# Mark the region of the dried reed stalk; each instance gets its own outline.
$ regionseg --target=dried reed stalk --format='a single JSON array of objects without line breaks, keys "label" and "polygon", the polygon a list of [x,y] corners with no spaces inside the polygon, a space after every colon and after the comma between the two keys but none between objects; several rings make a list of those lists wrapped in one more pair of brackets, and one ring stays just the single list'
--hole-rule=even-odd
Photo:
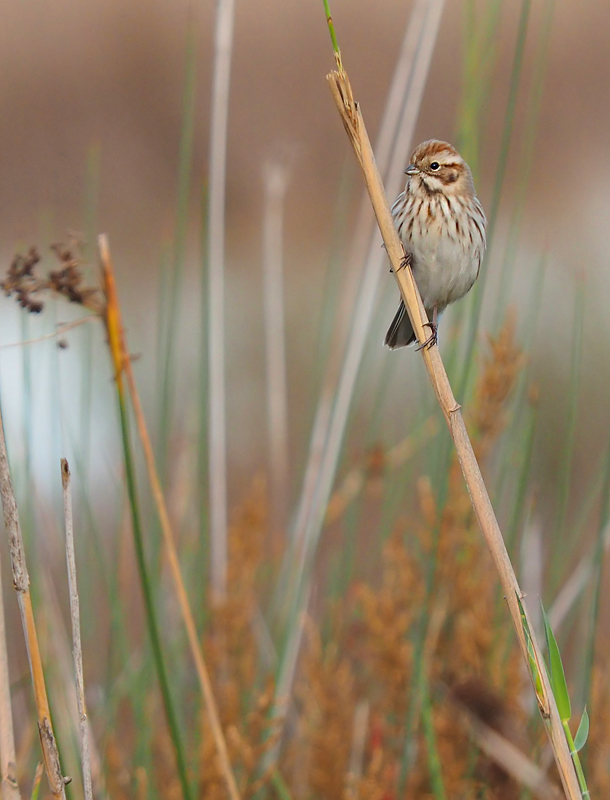
[{"label": "dried reed stalk", "polygon": [[209,461],[211,567],[212,589],[215,600],[221,603],[226,594],[227,572],[227,476],[225,378],[225,245],[225,194],[228,111],[235,0],[218,0],[215,35],[215,54],[211,118],[209,171],[208,252],[209,286],[208,329],[209,387]]},{"label": "dried reed stalk", "polygon": [[0,564],[0,767],[2,786],[1,796],[7,800],[19,800],[20,794],[16,776],[16,757],[10,693],[10,685],[3,599],[3,594]]},{"label": "dried reed stalk", "polygon": [[[544,720],[566,796],[571,800],[579,800],[581,796],[577,778],[540,649],[511,563],[464,422],[460,407],[454,398],[438,347],[422,348],[421,353],[433,387],[455,445],[458,458],[478,521],[500,578],[520,647],[530,673],[530,656],[521,618],[520,599],[529,625],[534,657],[538,665],[543,695],[537,699]],[[362,171],[371,202],[400,292],[419,342],[423,344],[428,339],[424,324],[428,321],[420,295],[405,257],[405,252],[397,234],[359,106],[354,100],[350,82],[342,65],[340,53],[335,50],[338,70],[331,72],[327,77],[338,110]]]},{"label": "dried reed stalk", "polygon": [[66,548],[66,558],[68,574],[69,597],[71,616],[74,667],[76,680],[76,694],[79,722],[79,733],[83,774],[83,786],[86,800],[93,800],[89,738],[85,694],[80,625],[80,606],[76,574],[71,490],[70,483],[70,472],[67,460],[61,458],[61,472],[63,495]]},{"label": "dried reed stalk", "polygon": [[5,525],[9,538],[9,548],[14,586],[17,592],[18,602],[27,649],[37,711],[37,720],[45,767],[51,791],[54,797],[65,798],[65,784],[52,725],[46,690],[41,654],[39,648],[29,585],[29,577],[26,564],[24,546],[19,521],[18,510],[9,467],[2,414],[0,409],[0,491]]},{"label": "dried reed stalk", "polygon": [[265,336],[269,449],[270,494],[271,501],[270,528],[273,545],[280,545],[286,527],[289,479],[288,434],[288,411],[285,342],[283,273],[283,230],[284,202],[289,180],[289,166],[281,157],[266,164],[263,171],[264,194],[265,198],[263,229],[263,267]]},{"label": "dried reed stalk", "polygon": [[190,646],[214,738],[222,770],[231,800],[239,800],[239,794],[232,770],[210,678],[204,659],[181,571],[170,521],[155,462],[153,450],[132,369],[131,359],[126,346],[111,258],[107,238],[102,235],[99,240],[101,262],[109,312],[113,316],[116,333],[109,341],[118,340],[113,348],[113,358],[117,366],[117,374],[124,374],[127,380],[150,483],[160,520],[167,556]]}]

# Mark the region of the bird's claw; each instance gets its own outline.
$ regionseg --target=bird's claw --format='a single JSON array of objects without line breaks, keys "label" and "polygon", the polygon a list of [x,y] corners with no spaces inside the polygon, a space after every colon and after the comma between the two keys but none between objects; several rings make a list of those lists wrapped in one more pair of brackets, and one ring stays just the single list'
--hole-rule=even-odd
[{"label": "bird's claw", "polygon": [[431,331],[430,336],[417,348],[417,352],[423,349],[429,349],[434,346],[438,344],[438,327],[436,323],[432,322],[423,323],[423,327],[429,327]]},{"label": "bird's claw", "polygon": [[406,255],[405,254],[401,260],[401,262],[399,268],[399,270],[405,269],[411,262],[410,256]]}]

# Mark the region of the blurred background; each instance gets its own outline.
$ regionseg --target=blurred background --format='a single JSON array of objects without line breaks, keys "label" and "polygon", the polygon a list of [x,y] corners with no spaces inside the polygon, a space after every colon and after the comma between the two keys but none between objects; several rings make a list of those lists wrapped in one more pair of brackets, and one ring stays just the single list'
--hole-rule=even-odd
[{"label": "blurred background", "polygon": [[[502,524],[514,531],[515,554],[526,527],[537,543],[521,563],[539,558],[549,604],[598,535],[600,509],[606,505],[603,478],[609,432],[610,284],[610,191],[609,6],[565,0],[544,3],[446,0],[412,144],[434,137],[454,142],[470,162],[483,206],[498,211],[473,352],[464,343],[475,298],[465,300],[442,321],[441,346],[461,402],[476,397],[473,380],[462,382],[467,352],[478,371],[488,350],[487,337],[499,333],[509,308],[516,321],[516,341],[524,351],[519,406],[506,411],[507,443],[487,463]],[[50,244],[79,240],[89,281],[97,280],[96,235],[109,235],[131,353],[175,521],[185,539],[198,597],[209,562],[191,562],[200,514],[206,528],[206,339],[207,299],[205,205],[208,162],[215,9],[213,2],[91,2],[30,0],[5,4],[0,32],[0,261],[7,269],[15,253],[38,246],[44,271],[56,266]],[[350,254],[363,186],[324,77],[334,64],[321,1],[237,0],[229,111],[226,212],[226,365],[229,507],[231,516],[269,464],[266,398],[263,279],[264,169],[271,161],[286,168],[283,244],[288,415],[287,528],[296,515],[327,353],[344,328],[339,302],[361,281]],[[59,458],[66,455],[88,494],[77,511],[86,530],[95,516],[104,542],[127,525],[120,442],[111,369],[101,327],[94,322],[64,334],[65,350],[53,338],[22,347],[12,344],[45,336],[83,313],[60,301],[51,301],[40,316],[25,315],[12,299],[1,298],[0,386],[9,450],[34,561],[61,567],[60,533],[46,534],[60,499]],[[393,278],[384,272],[341,455],[337,479],[406,438],[437,413],[424,371],[414,350],[388,353],[381,344],[399,297]],[[372,140],[376,137],[410,12],[410,2],[334,0],[332,9],[341,49]],[[346,524],[360,548],[412,507],[420,474],[442,469],[446,445],[433,452],[425,446],[407,474],[409,488],[401,501],[394,486],[379,516],[364,504]],[[320,584],[342,570],[343,527],[322,538]],[[180,180],[180,165],[189,107],[193,115],[193,140],[182,159],[191,181]],[[96,640],[96,589],[90,588],[90,639]],[[18,676],[26,671],[25,651],[13,652]],[[380,575],[374,561],[360,565],[362,577]],[[313,607],[324,607],[325,588],[315,589]],[[154,514],[144,487],[145,514],[154,529]],[[588,691],[574,680],[580,698]]]}]

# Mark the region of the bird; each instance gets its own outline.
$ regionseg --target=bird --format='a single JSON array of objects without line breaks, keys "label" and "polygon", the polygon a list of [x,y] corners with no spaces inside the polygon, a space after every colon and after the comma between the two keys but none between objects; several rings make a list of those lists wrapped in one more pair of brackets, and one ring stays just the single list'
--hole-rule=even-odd
[{"label": "bird", "polygon": [[[432,139],[420,144],[414,151],[405,172],[407,176],[405,188],[392,206],[392,215],[429,319],[430,335],[422,347],[429,347],[437,343],[437,331],[438,319],[447,306],[463,297],[471,289],[479,274],[486,246],[486,216],[476,195],[471,171],[468,165],[452,145],[443,141]],[[399,308],[387,332],[384,343],[392,350],[409,345],[417,340],[403,301],[401,299]]]}]

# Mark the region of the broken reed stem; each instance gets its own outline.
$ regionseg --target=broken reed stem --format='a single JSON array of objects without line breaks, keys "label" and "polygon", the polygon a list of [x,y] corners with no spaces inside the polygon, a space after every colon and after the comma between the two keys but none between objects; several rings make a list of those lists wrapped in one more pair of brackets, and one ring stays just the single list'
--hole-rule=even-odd
[{"label": "broken reed stem", "polygon": [[[534,657],[540,667],[543,695],[538,700],[566,796],[571,800],[580,800],[581,795],[570,753],[542,657],[505,544],[465,426],[460,406],[455,399],[437,346],[421,348],[421,353],[433,387],[455,445],[458,458],[477,518],[498,573],[521,650],[531,677],[530,659],[519,603],[520,597],[529,626]],[[422,301],[405,256],[405,252],[397,234],[359,106],[354,100],[349,80],[340,59],[336,57],[339,69],[330,73],[327,77],[338,110],[362,171],[370,198],[394,275],[420,345],[426,341],[427,335],[424,325],[428,322]]]},{"label": "broken reed stem", "polygon": [[194,619],[183,580],[170,521],[155,462],[154,455],[134,376],[130,357],[125,342],[120,310],[115,286],[114,275],[107,238],[100,235],[99,244],[104,283],[106,287],[111,286],[113,290],[108,292],[108,305],[112,305],[118,339],[116,346],[120,352],[113,353],[113,357],[120,365],[120,372],[125,374],[140,438],[142,444],[149,480],[160,520],[167,556],[190,646],[214,738],[223,774],[231,800],[239,800],[240,796],[233,773],[209,674],[204,660]]},{"label": "broken reed stem", "polygon": [[83,777],[84,792],[86,800],[93,800],[89,740],[89,734],[87,720],[80,626],[80,616],[79,599],[76,574],[71,489],[70,482],[71,475],[67,460],[61,458],[61,475],[62,481],[67,564],[72,633],[74,668],[75,672],[77,705],[79,720],[79,731]]},{"label": "broken reed stem", "polygon": [[0,491],[5,525],[9,539],[9,548],[14,586],[17,592],[19,609],[25,638],[36,703],[38,728],[49,786],[54,797],[65,798],[65,785],[58,752],[51,721],[41,656],[38,641],[29,586],[29,577],[26,564],[24,546],[19,522],[18,511],[8,461],[2,414],[0,408]]}]

